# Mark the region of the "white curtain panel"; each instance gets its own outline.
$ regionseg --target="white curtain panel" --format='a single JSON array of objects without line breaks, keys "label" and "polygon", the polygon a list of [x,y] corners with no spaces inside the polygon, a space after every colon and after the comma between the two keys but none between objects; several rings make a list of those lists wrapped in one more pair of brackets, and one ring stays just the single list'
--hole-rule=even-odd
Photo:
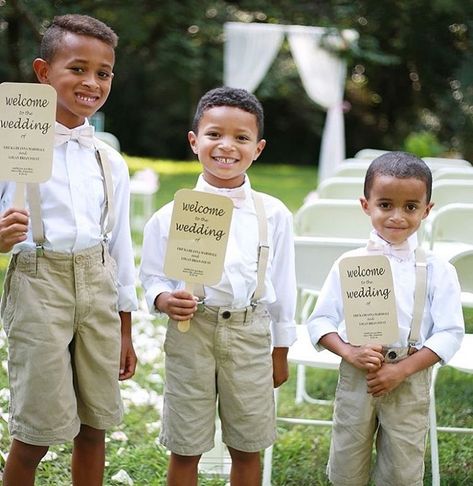
[{"label": "white curtain panel", "polygon": [[346,72],[346,63],[322,47],[321,42],[325,29],[316,27],[290,26],[288,30],[288,38],[291,51],[299,72],[304,87],[309,97],[315,102],[327,110],[327,115],[321,145],[319,160],[319,182],[334,174],[336,167],[342,162],[345,157],[344,123],[342,105]]},{"label": "white curtain panel", "polygon": [[244,89],[251,92],[255,91],[263,79],[277,54],[284,39],[284,26],[272,24],[246,23],[230,22],[224,25],[225,40],[224,53],[224,85]]}]

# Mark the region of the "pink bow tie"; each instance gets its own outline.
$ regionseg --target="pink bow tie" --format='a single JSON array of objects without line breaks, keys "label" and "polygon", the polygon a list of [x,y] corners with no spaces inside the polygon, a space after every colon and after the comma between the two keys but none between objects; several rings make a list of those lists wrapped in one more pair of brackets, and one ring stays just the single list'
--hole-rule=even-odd
[{"label": "pink bow tie", "polygon": [[241,208],[243,205],[246,198],[246,193],[243,187],[232,189],[222,188],[218,188],[208,185],[205,191],[224,196],[231,198],[233,202],[235,208]]},{"label": "pink bow tie", "polygon": [[407,240],[402,243],[398,245],[394,245],[387,243],[383,244],[382,242],[374,241],[370,239],[367,243],[367,251],[372,252],[379,252],[385,255],[393,256],[400,259],[407,259],[411,252],[408,241]]},{"label": "pink bow tie", "polygon": [[94,126],[77,127],[79,128],[70,129],[61,125],[57,125],[55,132],[55,146],[58,146],[71,140],[77,141],[81,145],[88,148],[94,148]]}]

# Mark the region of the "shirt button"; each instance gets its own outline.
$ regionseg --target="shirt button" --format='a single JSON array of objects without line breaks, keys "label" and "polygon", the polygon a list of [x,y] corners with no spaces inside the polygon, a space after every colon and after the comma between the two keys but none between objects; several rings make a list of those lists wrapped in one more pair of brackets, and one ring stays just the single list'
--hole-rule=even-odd
[{"label": "shirt button", "polygon": [[388,358],[391,359],[395,359],[397,357],[397,353],[394,351],[389,351],[388,354]]},{"label": "shirt button", "polygon": [[225,319],[227,319],[231,317],[231,312],[227,310],[222,313],[222,317]]}]

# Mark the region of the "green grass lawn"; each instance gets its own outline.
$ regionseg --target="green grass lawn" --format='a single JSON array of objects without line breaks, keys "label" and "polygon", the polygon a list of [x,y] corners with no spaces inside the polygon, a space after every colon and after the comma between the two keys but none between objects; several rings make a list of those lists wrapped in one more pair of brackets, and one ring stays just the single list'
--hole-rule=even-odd
[{"label": "green grass lawn", "polygon": [[[127,415],[123,424],[107,433],[107,450],[106,485],[127,484],[126,476],[132,479],[135,486],[164,486],[168,454],[157,444],[163,388],[163,356],[162,343],[165,326],[164,320],[152,319],[145,312],[141,311],[134,314],[134,339],[140,363],[135,377],[121,385]],[[310,486],[327,485],[325,470],[330,438],[330,428],[293,425],[279,426],[279,437],[274,449],[273,468],[273,486]],[[316,172],[314,168],[290,166],[265,166],[256,164],[249,171],[253,187],[258,190],[270,193],[283,200],[293,212],[301,205],[306,194],[315,188]],[[473,427],[473,377],[447,367],[440,370],[436,388],[438,421],[439,425]],[[442,485],[473,485],[473,435],[439,433],[440,465]],[[172,199],[176,190],[183,187],[192,188],[201,169],[198,163],[162,161],[147,159],[127,158],[131,172],[150,166],[159,173],[161,186],[155,197],[154,206],[158,208]],[[37,485],[70,486],[70,444],[51,448],[51,452],[38,469]],[[297,416],[330,419],[332,407],[306,404],[295,404],[296,368],[292,366],[289,382],[279,390],[279,415],[284,416]],[[8,410],[8,386],[5,368],[7,355],[4,333],[0,333],[0,359],[3,365],[0,369],[0,470],[9,446],[9,439],[6,422]],[[308,391],[318,398],[332,399],[335,391],[337,372],[309,368],[307,376]],[[222,486],[227,482],[223,479],[203,477],[199,484],[206,486]],[[473,310],[464,310],[468,333],[473,331]],[[426,456],[425,485],[430,485],[430,457]],[[7,260],[6,256],[0,256],[0,284],[2,279]],[[137,232],[134,237],[136,243],[140,243],[141,235]]]}]

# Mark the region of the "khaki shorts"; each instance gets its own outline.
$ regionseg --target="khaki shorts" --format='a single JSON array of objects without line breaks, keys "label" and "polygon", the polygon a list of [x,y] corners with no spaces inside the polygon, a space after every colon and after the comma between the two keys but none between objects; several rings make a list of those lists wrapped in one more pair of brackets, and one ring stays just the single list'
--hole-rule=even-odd
[{"label": "khaki shorts", "polygon": [[12,257],[6,278],[2,302],[2,316],[9,349],[10,415],[9,419],[10,433],[13,438],[32,445],[52,445],[70,440],[77,435],[81,423],[99,429],[105,429],[120,422],[123,414],[118,382],[121,341],[121,326],[117,306],[116,265],[104,246],[98,246],[73,254],[67,254],[45,251],[43,256],[37,257],[35,252],[22,252]]},{"label": "khaki shorts", "polygon": [[222,425],[222,439],[229,447],[246,452],[255,452],[270,446],[276,438],[272,359],[271,354],[270,317],[264,306],[239,310],[204,306],[191,321],[189,331],[185,333],[180,332],[175,321],[169,321],[164,347],[165,351],[166,382],[164,399],[163,426],[160,437],[161,443],[176,454],[196,456],[213,448],[214,441],[217,397],[219,413]]},{"label": "khaki shorts", "polygon": [[[373,477],[377,485],[390,486],[423,486],[424,456],[429,425],[428,416],[430,400],[429,396],[431,368],[416,373],[408,378],[397,388],[383,397],[375,398],[367,393],[366,372],[356,368],[342,359],[340,367],[340,375],[336,393],[330,454],[327,470],[330,481],[336,486],[358,486],[365,485],[369,482],[373,440],[376,435],[376,460],[373,472]],[[407,356],[405,352],[397,353],[400,360]]]}]

